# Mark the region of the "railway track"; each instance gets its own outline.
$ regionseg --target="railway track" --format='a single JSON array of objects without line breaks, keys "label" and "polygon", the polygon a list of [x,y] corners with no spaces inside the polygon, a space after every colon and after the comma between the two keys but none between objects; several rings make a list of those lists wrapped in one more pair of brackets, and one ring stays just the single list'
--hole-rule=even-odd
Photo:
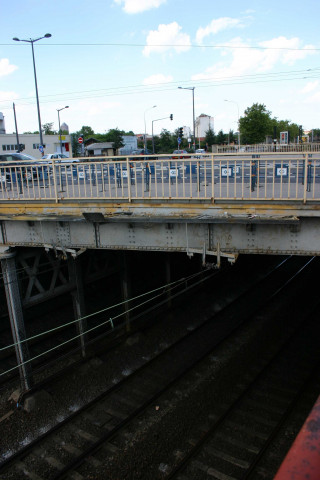
[{"label": "railway track", "polygon": [[[313,267],[314,261],[303,264],[295,259],[294,262],[284,262],[266,279],[258,287],[257,285],[218,313],[160,352],[110,388],[44,433],[19,451],[2,461],[0,468],[1,478],[33,478],[38,480],[42,478],[53,479],[67,478],[106,478],[97,476],[87,476],[87,469],[99,471],[105,467],[100,455],[105,458],[106,452],[113,457],[124,450],[118,446],[128,444],[128,438],[132,439],[142,415],[150,415],[150,410],[157,409],[157,405],[163,405],[165,396],[174,397],[178,388],[178,396],[187,393],[186,383],[194,387],[212,375],[212,364],[227,339],[235,339],[232,354],[246,347],[240,347],[237,338],[237,332],[241,331],[246,323],[264,325],[273,318],[275,310],[285,303],[288,297],[292,298],[298,290],[301,282]],[[259,375],[260,365],[254,365],[252,369],[255,375]],[[303,310],[306,316],[313,307],[310,301],[309,306]],[[256,299],[250,305],[249,298]],[[172,408],[170,400],[168,411]],[[158,478],[152,476],[139,478]],[[267,362],[264,356],[262,364]],[[245,379],[241,378],[241,386]]]},{"label": "railway track", "polygon": [[[31,362],[34,374],[36,374],[46,368],[52,367],[56,375],[62,375],[65,371],[64,367],[53,368],[61,359],[64,360],[69,357],[73,357],[72,365],[68,365],[67,369],[85,362],[89,359],[99,354],[99,347],[95,350],[92,346],[108,336],[108,334],[115,333],[113,336],[119,336],[119,342],[126,333],[126,328],[120,323],[120,328],[115,328],[114,332],[104,326],[99,328],[99,323],[105,324],[105,315],[102,308],[102,313],[97,315],[92,319],[88,328],[98,327],[93,333],[87,335],[87,346],[91,353],[88,353],[85,359],[81,357],[81,349],[78,339],[73,339],[77,334],[74,321],[70,326],[70,319],[73,315],[72,308],[64,308],[55,313],[54,319],[59,319],[57,323],[50,321],[50,326],[47,333],[38,337],[36,334],[34,339],[28,342],[30,357],[36,359]],[[0,352],[0,389],[4,389],[8,385],[12,384],[19,379],[19,374],[18,369],[11,370],[16,366],[16,358],[14,348],[10,347],[9,349]],[[184,295],[187,291],[199,288],[200,281],[190,281],[188,286],[179,290],[177,294],[172,294],[171,298],[177,298]],[[165,300],[158,299],[157,302],[148,302],[152,304],[146,311],[154,311],[167,303],[166,296],[166,292],[162,292],[162,296]],[[131,317],[132,329],[133,331],[135,321],[140,317],[144,315],[144,311],[137,315]],[[7,331],[3,336],[3,342],[6,338],[7,344],[12,342],[12,338]],[[118,304],[122,301],[118,298],[114,300],[114,304]],[[35,389],[39,387],[40,381],[36,381]],[[52,346],[62,345],[58,348],[52,349]],[[214,275],[219,275],[221,272],[216,271]],[[115,315],[114,311],[110,310],[110,314]],[[120,309],[118,308],[114,310],[118,313]],[[104,343],[102,350],[106,348]],[[56,328],[60,326],[61,324],[63,328]],[[113,341],[112,345],[117,344]]]},{"label": "railway track", "polygon": [[[83,359],[80,354],[81,349],[77,340],[71,342],[66,344],[69,339],[73,338],[76,334],[75,324],[61,328],[55,332],[55,328],[64,323],[68,323],[73,316],[72,307],[68,305],[57,311],[52,319],[46,320],[47,329],[49,333],[45,335],[28,342],[30,358],[36,358],[31,364],[34,372],[36,387],[40,381],[38,378],[37,373],[50,368],[55,372],[59,371],[63,375],[64,368],[57,365],[60,359],[64,362],[66,357],[73,357],[73,365],[83,363]],[[16,366],[16,357],[13,347],[0,353],[0,391],[19,381],[19,373],[17,369],[9,371]],[[98,331],[88,338],[90,344],[98,343],[103,337],[111,333],[104,328],[101,333]],[[3,332],[1,347],[12,343],[11,331]],[[259,269],[252,275],[248,284],[248,288],[259,278],[264,276]],[[37,317],[32,323],[31,335],[37,333]],[[155,311],[166,302],[161,301],[152,306],[151,311]],[[103,313],[95,318],[95,325],[105,320]],[[180,291],[178,296],[183,296],[193,286],[189,284],[188,287]],[[214,272],[222,281],[226,271]],[[97,351],[90,346],[91,356],[100,354],[97,346]],[[132,321],[131,331],[135,330],[135,321],[138,316],[133,316]],[[234,294],[230,291],[229,296],[229,301],[238,296],[238,293]],[[52,345],[63,345],[57,350],[52,350]],[[219,281],[219,279],[212,285],[215,290]],[[225,292],[221,297],[220,302],[224,302]],[[118,303],[120,299],[115,299],[113,303]],[[122,329],[122,335],[127,333]],[[194,285],[195,292],[198,285]],[[144,316],[143,311],[139,316]],[[91,327],[94,326],[91,319]],[[88,353],[86,361],[90,355]],[[142,328],[140,324],[138,328]],[[9,373],[3,374],[8,371]]]},{"label": "railway track", "polygon": [[[320,363],[320,353],[313,336],[319,334],[318,318],[314,311],[309,319],[308,326],[303,325],[293,336],[275,357],[268,361],[263,368],[257,364],[248,369],[244,378],[234,386],[234,401],[229,405],[220,405],[216,412],[208,416],[208,422],[199,429],[199,438],[191,437],[189,441],[191,447],[189,451],[185,451],[180,460],[173,468],[165,480],[177,480],[198,479],[211,477],[219,479],[224,478],[232,478],[245,480],[251,478],[270,478],[270,473],[262,464],[266,462],[264,457],[272,447],[279,433],[310,384],[317,381]],[[306,353],[306,343],[301,342],[301,334],[307,335],[309,348]],[[292,363],[288,370],[288,361]],[[262,366],[265,359],[261,359]]]}]

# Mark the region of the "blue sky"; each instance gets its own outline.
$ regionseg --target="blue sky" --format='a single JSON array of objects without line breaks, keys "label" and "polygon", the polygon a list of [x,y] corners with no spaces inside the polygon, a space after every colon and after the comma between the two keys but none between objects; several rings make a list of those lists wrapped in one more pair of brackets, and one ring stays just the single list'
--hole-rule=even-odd
[{"label": "blue sky", "polygon": [[[138,133],[144,132],[145,119],[147,132],[151,133],[152,119],[156,135],[163,127],[171,130],[186,125],[192,127],[192,92],[177,87],[194,87],[195,115],[206,114],[214,118],[214,131],[237,129],[238,110],[240,115],[255,102],[264,103],[273,116],[301,124],[305,130],[320,128],[319,110],[320,106],[320,47],[318,9],[318,0],[264,1],[165,0],[75,0],[47,2],[40,0],[17,0],[6,3],[0,31],[0,112],[4,113],[7,133],[15,131],[12,105],[15,101],[19,132],[38,130],[31,48],[29,44],[11,41],[14,36],[22,39],[37,38],[51,32],[52,37],[35,43],[35,52],[42,123],[54,122],[54,128],[58,129],[57,109],[68,105],[69,109],[60,112],[61,121],[68,124],[71,132],[80,129],[82,125],[89,125],[97,132],[102,133],[116,127]],[[174,121],[167,119],[172,112]]]}]

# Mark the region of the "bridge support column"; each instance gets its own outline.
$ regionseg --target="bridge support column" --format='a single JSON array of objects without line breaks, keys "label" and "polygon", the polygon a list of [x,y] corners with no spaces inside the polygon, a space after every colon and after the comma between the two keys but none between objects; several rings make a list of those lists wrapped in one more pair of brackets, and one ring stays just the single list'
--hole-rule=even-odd
[{"label": "bridge support column", "polygon": [[33,384],[32,367],[31,369],[30,358],[28,347],[26,340],[26,334],[24,322],[22,305],[16,266],[15,252],[8,252],[0,255],[3,276],[7,301],[10,320],[13,339],[15,345],[15,349],[20,378],[22,392],[29,390]]},{"label": "bridge support column", "polygon": [[127,301],[130,295],[130,285],[128,273],[128,266],[127,262],[126,253],[127,252],[123,251],[121,261],[122,261],[121,278],[121,282],[122,298],[124,302],[124,308],[126,324],[126,331],[129,332],[131,331],[130,321],[129,302]]},{"label": "bridge support column", "polygon": [[87,321],[83,318],[86,315],[85,308],[84,291],[82,275],[81,262],[80,258],[74,258],[70,255],[68,258],[69,282],[75,284],[75,288],[72,292],[72,296],[75,319],[78,319],[77,326],[77,331],[79,335],[79,341],[81,349],[81,355],[85,358],[86,352],[86,339]]}]

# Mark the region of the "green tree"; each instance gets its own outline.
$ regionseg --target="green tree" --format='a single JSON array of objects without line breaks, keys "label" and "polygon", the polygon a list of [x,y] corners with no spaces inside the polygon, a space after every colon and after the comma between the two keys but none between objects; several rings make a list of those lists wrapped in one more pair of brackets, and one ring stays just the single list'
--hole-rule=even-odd
[{"label": "green tree", "polygon": [[272,135],[273,131],[273,121],[271,117],[271,112],[269,112],[264,104],[255,103],[250,107],[247,108],[244,113],[244,117],[241,117],[239,121],[240,125],[240,130],[242,139],[242,143],[246,143],[251,144],[265,142],[266,135]]},{"label": "green tree", "polygon": [[160,139],[159,143],[160,145],[160,149],[159,153],[168,153],[172,151],[174,149],[172,145],[173,145],[173,139],[172,135],[168,130],[164,129],[163,128],[160,134]]},{"label": "green tree", "polygon": [[42,128],[45,135],[53,135],[57,134],[57,131],[53,130],[53,122],[49,123],[46,123],[42,125]]},{"label": "green tree", "polygon": [[216,138],[216,143],[220,145],[224,144],[225,142],[226,144],[227,139],[227,135],[221,130],[220,130],[217,135]]},{"label": "green tree", "polygon": [[[160,137],[158,135],[154,135],[153,141],[154,143],[154,147],[155,153],[159,153],[159,152],[161,148],[160,141]],[[151,150],[152,152],[152,147]]]},{"label": "green tree", "polygon": [[85,140],[89,138],[94,136],[95,135],[93,129],[89,126],[82,126],[80,130],[77,132],[79,136],[80,134],[85,136],[84,137]]},{"label": "green tree", "polygon": [[215,137],[213,129],[212,129],[210,125],[209,128],[205,133],[205,143],[209,145],[207,146],[212,146],[215,142]]},{"label": "green tree", "polygon": [[78,142],[79,134],[77,133],[72,133],[71,136],[71,147],[73,156],[75,157],[79,156],[81,152],[81,148],[79,143]]},{"label": "green tree", "polygon": [[121,131],[117,128],[115,128],[109,130],[106,137],[108,141],[113,143],[113,148],[116,150],[124,146],[123,138],[124,132],[125,131]]},{"label": "green tree", "polygon": [[238,137],[233,130],[229,130],[229,132],[227,136],[228,140],[228,143],[237,143],[238,141]]}]

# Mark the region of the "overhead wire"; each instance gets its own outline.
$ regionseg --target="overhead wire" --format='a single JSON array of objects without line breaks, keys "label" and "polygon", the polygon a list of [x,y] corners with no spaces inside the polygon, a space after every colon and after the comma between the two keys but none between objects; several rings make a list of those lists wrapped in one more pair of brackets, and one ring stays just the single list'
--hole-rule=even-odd
[{"label": "overhead wire", "polygon": [[[217,49],[221,48],[226,49],[243,49],[266,50],[302,51],[320,51],[320,48],[314,47],[283,47],[259,46],[255,45],[255,46],[214,44],[195,44],[191,43],[179,44],[171,44],[167,43],[163,44],[131,43],[100,42],[94,43],[83,42],[81,43],[77,42],[71,43],[51,43],[41,43],[36,46],[40,47],[44,47],[46,48],[56,46],[90,46],[133,47],[133,48],[138,47],[161,48],[165,47],[180,48],[206,48]],[[23,43],[0,43],[0,46],[4,46],[27,47],[27,45]]]},{"label": "overhead wire", "polygon": [[[41,333],[25,339],[19,342],[13,343],[4,347],[0,348],[0,352],[16,346],[36,339],[40,337],[61,329],[83,320],[87,320],[87,319],[99,314],[103,313],[114,308],[121,306],[124,304],[138,299],[160,290],[166,289],[182,282],[187,281],[191,279],[195,276],[199,275],[199,271],[195,274],[193,274],[188,277],[184,277],[180,279],[165,285],[163,285],[153,290],[149,291],[137,296],[130,299],[125,300],[117,304],[110,306],[98,311],[76,319],[72,321],[49,330],[42,332]],[[200,272],[201,274],[209,269],[206,269]]]},{"label": "overhead wire", "polygon": [[89,333],[126,314],[135,310],[168,292],[168,286],[171,290],[192,279],[204,273],[210,269],[208,268],[204,270],[178,280],[162,286],[150,291],[119,303],[88,315],[63,325],[42,333],[21,341],[2,348],[0,350],[1,351],[21,344],[51,332],[72,324],[117,307],[143,297],[162,290],[162,292],[124,311],[85,331],[37,355],[5,371],[0,373],[0,377],[5,375],[19,368],[23,365],[27,364],[79,338],[84,335]]},{"label": "overhead wire", "polygon": [[[272,73],[254,74],[239,75],[224,77],[226,76],[214,78],[215,77],[193,80],[183,80],[147,85],[132,85],[120,87],[110,87],[106,89],[96,89],[44,95],[40,96],[41,103],[47,103],[56,102],[59,97],[61,100],[72,101],[91,98],[96,98],[127,95],[135,95],[138,93],[152,93],[173,90],[177,88],[176,85],[191,83],[198,88],[205,88],[258,83],[268,83],[280,81],[286,81],[299,80],[307,78],[318,78],[320,72],[320,68],[313,69],[307,69],[277,72]],[[16,105],[23,106],[34,104],[35,97],[23,97],[20,99],[14,99]],[[12,109],[11,105],[6,107],[5,104],[13,101],[9,98],[1,101],[2,109]]]}]

